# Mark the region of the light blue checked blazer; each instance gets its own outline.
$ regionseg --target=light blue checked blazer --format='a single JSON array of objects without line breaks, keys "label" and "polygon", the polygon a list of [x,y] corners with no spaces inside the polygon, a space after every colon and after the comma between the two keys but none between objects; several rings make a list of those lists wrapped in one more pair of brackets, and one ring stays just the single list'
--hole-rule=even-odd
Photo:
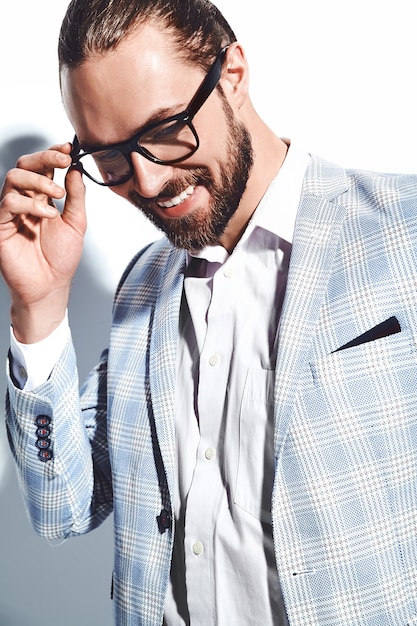
[{"label": "light blue checked blazer", "polygon": [[[313,157],[306,175],[297,218],[286,295],[281,318],[275,394],[275,431],[276,471],[271,503],[277,564],[290,626],[405,626],[417,622],[417,177],[348,171]],[[175,444],[175,375],[178,322],[185,254],[161,240],[145,249],[128,269],[116,297],[109,347],[79,396],[74,352],[70,344],[46,383],[29,394],[9,385],[7,418],[13,452],[20,472],[25,498],[35,530],[49,538],[64,537],[90,531],[114,509],[115,548],[114,595],[117,626],[161,626],[169,575],[174,528],[159,532],[157,520],[162,508],[169,511],[174,488]],[[34,421],[39,414],[51,417],[53,459],[45,464],[38,459]],[[337,349],[394,315],[402,331],[342,350]]]}]

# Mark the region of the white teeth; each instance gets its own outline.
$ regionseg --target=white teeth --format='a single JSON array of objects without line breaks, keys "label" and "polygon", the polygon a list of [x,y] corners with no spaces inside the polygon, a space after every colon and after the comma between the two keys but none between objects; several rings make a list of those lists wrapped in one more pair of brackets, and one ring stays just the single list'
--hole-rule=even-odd
[{"label": "white teeth", "polygon": [[179,205],[193,193],[195,189],[195,187],[191,185],[178,195],[164,202],[159,202],[158,205],[163,208],[168,208]]}]

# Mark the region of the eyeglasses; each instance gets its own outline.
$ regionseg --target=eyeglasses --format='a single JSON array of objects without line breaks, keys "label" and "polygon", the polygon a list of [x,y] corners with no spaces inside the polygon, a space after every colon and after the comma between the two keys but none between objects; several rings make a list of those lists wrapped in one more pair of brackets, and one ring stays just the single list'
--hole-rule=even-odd
[{"label": "eyeglasses", "polygon": [[72,167],[77,169],[97,184],[104,186],[113,186],[125,183],[133,174],[133,166],[130,153],[137,152],[152,162],[163,165],[178,163],[190,157],[198,149],[200,142],[192,120],[208,98],[220,80],[222,67],[228,46],[221,50],[200,86],[185,111],[158,122],[154,122],[146,126],[138,133],[126,141],[95,149],[83,150],[79,143],[77,136],[74,137],[71,155],[72,159]]}]

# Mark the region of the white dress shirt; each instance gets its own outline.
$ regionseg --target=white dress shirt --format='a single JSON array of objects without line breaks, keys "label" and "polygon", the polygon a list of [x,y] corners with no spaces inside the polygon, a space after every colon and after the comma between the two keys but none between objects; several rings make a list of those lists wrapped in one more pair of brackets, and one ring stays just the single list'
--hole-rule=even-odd
[{"label": "white dress shirt", "polygon": [[275,562],[270,511],[274,465],[273,440],[273,398],[278,326],[285,289],[295,218],[308,156],[291,148],[279,173],[272,183],[253,216],[244,234],[231,255],[221,246],[207,248],[189,259],[181,310],[177,378],[176,423],[178,488],[175,501],[176,535],[170,588],[166,605],[165,622],[170,626],[185,624],[211,626],[249,624],[266,626],[287,624]]},{"label": "white dress shirt", "polygon": [[[291,147],[284,163],[255,212],[245,232],[231,255],[221,246],[207,248],[188,260],[180,319],[180,331],[177,370],[176,428],[177,446],[177,487],[175,501],[176,533],[171,580],[166,603],[165,623],[170,626],[186,624],[212,626],[243,624],[284,626],[287,622],[276,569],[272,536],[270,506],[274,465],[273,442],[273,391],[279,321],[286,283],[294,224],[304,173],[308,163],[308,155]],[[21,387],[30,390],[46,380],[66,342],[69,331],[67,319],[53,334],[42,342],[28,346],[19,344],[11,334],[11,347],[14,377]]]}]

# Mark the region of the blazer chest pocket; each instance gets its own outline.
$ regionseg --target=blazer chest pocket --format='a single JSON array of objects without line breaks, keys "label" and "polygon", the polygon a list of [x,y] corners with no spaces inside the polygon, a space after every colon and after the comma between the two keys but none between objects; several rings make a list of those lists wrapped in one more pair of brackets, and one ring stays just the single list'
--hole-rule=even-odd
[{"label": "blazer chest pocket", "polygon": [[360,345],[396,334],[402,331],[398,319],[394,316],[392,316],[365,332],[346,343],[333,352],[336,352]]},{"label": "blazer chest pocket", "polygon": [[354,405],[360,405],[363,401],[380,398],[384,398],[387,403],[395,396],[406,396],[417,391],[417,361],[416,338],[408,329],[350,347],[344,347],[324,357],[310,362],[310,368],[314,384],[321,386],[334,395],[341,395],[339,400],[342,404],[350,400]]}]

